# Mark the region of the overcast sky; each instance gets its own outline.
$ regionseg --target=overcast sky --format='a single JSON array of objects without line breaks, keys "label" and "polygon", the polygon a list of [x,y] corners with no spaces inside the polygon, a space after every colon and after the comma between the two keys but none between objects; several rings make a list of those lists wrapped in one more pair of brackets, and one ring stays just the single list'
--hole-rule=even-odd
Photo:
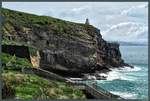
[{"label": "overcast sky", "polygon": [[84,23],[86,18],[89,18],[90,24],[94,25],[95,26],[101,30],[101,33],[106,40],[119,41],[128,41],[147,42],[148,36],[148,3],[146,2],[19,2],[2,2],[2,7],[25,12],[31,13],[39,15],[46,15],[75,22],[77,22]]}]

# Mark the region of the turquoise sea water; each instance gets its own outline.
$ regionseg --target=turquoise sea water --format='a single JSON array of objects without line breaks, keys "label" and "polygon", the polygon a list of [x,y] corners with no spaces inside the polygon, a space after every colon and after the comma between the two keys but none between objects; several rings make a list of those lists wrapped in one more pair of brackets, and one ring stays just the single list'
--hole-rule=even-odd
[{"label": "turquoise sea water", "polygon": [[98,83],[100,86],[113,93],[127,99],[148,99],[148,46],[120,46],[120,50],[122,55],[122,57],[125,61],[127,63],[135,67],[133,68],[135,69],[128,68],[130,67],[126,67],[123,69],[114,69],[106,75],[108,76],[107,80],[104,80],[98,81]]}]

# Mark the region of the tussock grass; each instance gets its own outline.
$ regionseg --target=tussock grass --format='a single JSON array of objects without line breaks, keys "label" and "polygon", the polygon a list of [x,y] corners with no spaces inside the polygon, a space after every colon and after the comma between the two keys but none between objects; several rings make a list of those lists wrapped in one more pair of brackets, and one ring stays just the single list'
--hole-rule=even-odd
[{"label": "tussock grass", "polygon": [[7,86],[8,85],[15,90],[15,99],[85,99],[85,96],[81,90],[76,89],[71,86],[66,84],[67,83],[55,81],[49,81],[40,77],[39,77],[35,75],[28,74],[24,74],[20,72],[10,71],[5,71],[2,75],[3,80]]}]

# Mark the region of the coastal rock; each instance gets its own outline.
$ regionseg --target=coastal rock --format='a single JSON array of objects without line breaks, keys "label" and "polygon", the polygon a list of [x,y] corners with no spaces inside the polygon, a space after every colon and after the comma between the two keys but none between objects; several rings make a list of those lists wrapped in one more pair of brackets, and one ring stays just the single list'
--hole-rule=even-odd
[{"label": "coastal rock", "polygon": [[[82,73],[93,73],[97,71],[106,71],[110,69],[108,68],[117,68],[123,66],[129,65],[125,63],[121,57],[121,54],[119,48],[119,44],[117,43],[109,43],[102,38],[101,34],[99,29],[94,27],[94,26],[86,24],[75,23],[71,22],[44,16],[38,16],[20,12],[10,10],[6,9],[2,9],[2,17],[4,18],[3,23],[3,27],[2,29],[4,33],[2,35],[5,44],[9,39],[9,44],[15,43],[16,44],[36,47],[39,52],[40,56],[39,60],[40,64],[40,68],[62,74],[78,76],[76,75],[82,75]],[[9,11],[9,16],[8,14]],[[16,16],[14,17],[11,16]]]}]

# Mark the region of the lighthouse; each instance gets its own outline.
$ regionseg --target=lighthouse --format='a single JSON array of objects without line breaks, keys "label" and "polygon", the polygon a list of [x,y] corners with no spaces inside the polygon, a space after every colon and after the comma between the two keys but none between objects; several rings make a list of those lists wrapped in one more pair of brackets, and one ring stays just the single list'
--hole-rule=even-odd
[{"label": "lighthouse", "polygon": [[89,25],[89,19],[87,17],[86,20],[85,24]]}]

